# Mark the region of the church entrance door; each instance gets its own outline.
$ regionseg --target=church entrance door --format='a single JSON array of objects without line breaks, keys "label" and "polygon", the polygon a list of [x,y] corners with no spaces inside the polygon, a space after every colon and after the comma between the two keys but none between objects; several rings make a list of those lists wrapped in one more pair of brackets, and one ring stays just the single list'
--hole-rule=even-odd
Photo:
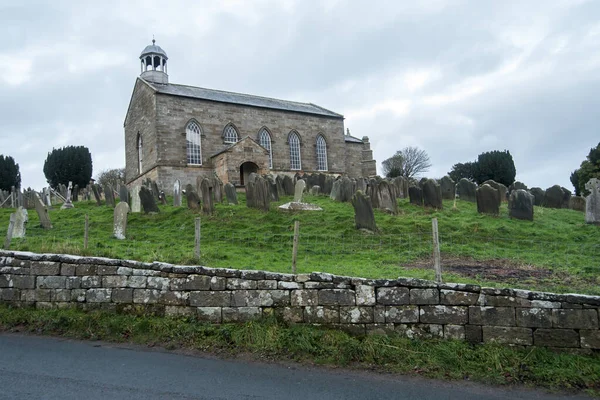
[{"label": "church entrance door", "polygon": [[240,167],[240,179],[241,185],[245,185],[246,180],[247,182],[248,176],[252,173],[258,173],[259,168],[258,165],[252,162],[244,162]]}]

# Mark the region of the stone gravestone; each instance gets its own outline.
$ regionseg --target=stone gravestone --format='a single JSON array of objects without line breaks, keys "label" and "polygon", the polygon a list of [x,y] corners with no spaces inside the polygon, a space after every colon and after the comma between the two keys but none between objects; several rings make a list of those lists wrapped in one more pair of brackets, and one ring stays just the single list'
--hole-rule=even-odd
[{"label": "stone gravestone", "polygon": [[247,207],[257,208],[264,211],[269,211],[270,207],[270,195],[269,190],[268,183],[263,177],[257,176],[254,182],[249,182],[246,186]]},{"label": "stone gravestone", "polygon": [[26,209],[22,207],[20,207],[15,211],[14,216],[15,216],[14,221],[12,236],[14,238],[22,238],[26,236],[26,225],[28,221],[28,213]]},{"label": "stone gravestone", "polygon": [[498,200],[499,192],[488,184],[484,184],[476,189],[476,193],[477,209],[478,213],[494,215],[496,216],[499,215],[499,208],[500,204]]},{"label": "stone gravestone", "polygon": [[330,191],[330,199],[335,200],[339,197],[339,193],[341,189],[341,181],[339,180],[337,180],[333,182],[332,187]]},{"label": "stone gravestone", "polygon": [[315,185],[311,187],[310,192],[311,195],[315,196],[319,195],[320,191],[320,187],[319,185]]},{"label": "stone gravestone", "polygon": [[[382,180],[377,183],[376,186],[373,186],[372,191],[377,193],[372,196],[368,196],[372,199],[375,197],[378,201],[378,208],[391,213],[395,215],[398,211],[397,199],[396,194],[396,189],[393,185],[386,181]],[[362,193],[362,190],[359,191]]]},{"label": "stone gravestone", "polygon": [[584,197],[578,196],[571,196],[569,204],[569,208],[576,211],[585,212],[586,204],[586,200]]},{"label": "stone gravestone", "polygon": [[462,178],[457,185],[457,192],[460,199],[465,201],[472,202],[477,202],[477,198],[476,193],[477,188],[476,184],[472,182],[465,178]]},{"label": "stone gravestone", "polygon": [[[51,207],[52,203],[51,204],[50,190],[48,187],[44,187],[46,188],[43,188],[42,197],[46,206]],[[34,207],[35,207],[35,199],[33,195],[32,199]]]},{"label": "stone gravestone", "polygon": [[567,189],[563,187],[561,187],[561,189],[563,192],[562,204],[561,207],[564,208],[568,209],[569,207],[570,200],[572,193]]},{"label": "stone gravestone", "polygon": [[234,184],[228,183],[224,185],[224,189],[226,197],[228,204],[233,205],[238,205],[237,194]]},{"label": "stone gravestone", "polygon": [[286,196],[290,196],[294,195],[294,184],[292,178],[287,175],[286,174],[283,178],[283,186],[284,192]]},{"label": "stone gravestone", "polygon": [[51,229],[52,225],[50,219],[47,208],[44,205],[39,197],[37,193],[35,195],[35,208],[38,215],[40,221],[40,225],[45,229]]},{"label": "stone gravestone", "polygon": [[510,194],[508,203],[509,217],[519,219],[533,221],[534,215],[534,196],[525,190],[523,189],[514,189]]},{"label": "stone gravestone", "polygon": [[126,238],[127,220],[129,209],[128,203],[122,201],[117,204],[114,211],[113,234],[116,239],[123,240]]},{"label": "stone gravestone", "polygon": [[347,202],[351,201],[352,197],[355,192],[355,188],[356,184],[352,180],[347,177],[343,177],[340,181],[341,181],[338,199],[335,200],[342,202]]},{"label": "stone gravestone", "polygon": [[162,190],[159,195],[159,199],[162,205],[167,205],[167,202],[166,195]]},{"label": "stone gravestone", "polygon": [[356,190],[360,190],[361,192],[366,193],[367,188],[368,184],[368,180],[364,178],[358,178],[356,182]]},{"label": "stone gravestone", "polygon": [[330,195],[335,181],[333,177],[329,175],[328,174],[325,178],[324,185],[320,187],[322,188],[322,193],[327,196],[329,196]]},{"label": "stone gravestone", "polygon": [[186,185],[185,193],[187,202],[187,205],[188,209],[195,210],[199,210],[200,208],[200,199],[194,188],[191,184],[187,184],[189,185]]},{"label": "stone gravestone", "polygon": [[101,197],[98,185],[94,184],[92,186],[92,191],[97,204],[99,207],[101,204]]},{"label": "stone gravestone", "polygon": [[182,206],[181,185],[180,180],[175,180],[174,184],[173,193],[173,206],[176,207],[180,207]]},{"label": "stone gravestone", "polygon": [[585,188],[591,193],[586,197],[586,203],[585,222],[589,224],[593,224],[600,225],[600,179],[592,178],[585,184]]},{"label": "stone gravestone", "polygon": [[156,181],[152,181],[151,183],[151,187],[152,193],[156,200],[158,200],[160,195],[160,191]]},{"label": "stone gravestone", "polygon": [[129,192],[128,188],[124,185],[120,185],[119,192],[119,199],[121,202],[125,202],[129,205],[131,204]]},{"label": "stone gravestone", "polygon": [[294,198],[293,202],[302,202],[303,194],[306,186],[306,182],[302,179],[298,179],[296,182],[295,187]]},{"label": "stone gravestone", "polygon": [[440,190],[441,188],[442,199],[451,200],[455,199],[455,193],[456,185],[454,181],[448,176],[446,174],[440,181]]},{"label": "stone gravestone", "polygon": [[376,226],[373,208],[369,197],[365,195],[359,190],[352,196],[351,203],[353,206],[355,214],[355,225],[357,229],[366,229],[373,232],[377,232],[377,226]]},{"label": "stone gravestone", "polygon": [[214,202],[217,203],[223,203],[223,198],[224,200],[223,194],[224,190],[222,181],[215,175],[212,180],[212,184],[214,196]]},{"label": "stone gravestone", "polygon": [[544,202],[545,192],[546,191],[538,187],[534,187],[529,190],[529,191],[534,197],[534,205],[537,206],[543,206]]},{"label": "stone gravestone", "polygon": [[152,213],[157,213],[160,211],[158,207],[154,196],[152,192],[145,186],[141,186],[139,193],[140,202],[143,210],[145,214]]},{"label": "stone gravestone", "polygon": [[500,204],[501,203],[507,201],[507,196],[508,190],[505,185],[504,185],[493,180],[488,180],[483,183],[484,184],[488,184],[498,191],[498,196]]},{"label": "stone gravestone", "polygon": [[59,191],[61,196],[66,199],[67,197],[67,188],[64,184],[60,183],[58,186]]},{"label": "stone gravestone", "polygon": [[274,201],[278,201],[280,200],[279,196],[279,192],[277,184],[277,180],[275,176],[271,174],[267,174],[269,175],[266,175],[266,179],[268,182],[271,195],[271,200]]},{"label": "stone gravestone", "polygon": [[[276,183],[277,187],[278,197],[280,197],[284,195],[285,193],[283,186],[283,179],[281,176],[277,175],[275,178]],[[278,199],[277,201],[279,201]]]},{"label": "stone gravestone", "polygon": [[544,206],[550,208],[555,208],[559,209],[562,207],[564,194],[562,189],[559,185],[555,185],[545,190],[544,202]]},{"label": "stone gravestone", "polygon": [[419,206],[423,206],[423,192],[421,188],[416,186],[410,186],[408,189],[409,200],[410,204],[418,205]]},{"label": "stone gravestone", "polygon": [[213,192],[213,188],[211,187],[211,183],[208,178],[204,178],[201,183],[202,197],[202,210],[205,215],[211,215],[214,213]]},{"label": "stone gravestone", "polygon": [[140,191],[140,186],[138,185],[133,185],[131,189],[131,195],[130,193],[131,201],[131,212],[136,213],[137,213],[141,212]]},{"label": "stone gravestone", "polygon": [[519,189],[528,190],[527,186],[523,183],[519,181],[514,181],[509,187],[508,189],[510,193],[511,191]]},{"label": "stone gravestone", "polygon": [[74,208],[74,205],[72,204],[71,197],[72,186],[72,182],[70,181],[68,184],[67,191],[63,205],[62,204],[61,209],[69,209]]},{"label": "stone gravestone", "polygon": [[112,186],[108,183],[104,188],[104,193],[105,197],[106,205],[110,207],[115,207],[115,201],[114,192]]},{"label": "stone gravestone", "polygon": [[442,196],[441,187],[436,181],[432,179],[428,179],[423,183],[422,188],[423,205],[426,207],[429,207],[437,209],[443,209]]},{"label": "stone gravestone", "polygon": [[[205,178],[202,176],[198,176],[196,179],[196,186],[195,190],[199,198],[203,197],[202,196],[202,191],[201,186],[202,180]],[[186,192],[187,190],[187,184],[186,186]]]},{"label": "stone gravestone", "polygon": [[77,185],[76,184],[73,188],[71,196],[72,196],[72,201],[74,202],[78,202],[79,200],[79,186]]}]

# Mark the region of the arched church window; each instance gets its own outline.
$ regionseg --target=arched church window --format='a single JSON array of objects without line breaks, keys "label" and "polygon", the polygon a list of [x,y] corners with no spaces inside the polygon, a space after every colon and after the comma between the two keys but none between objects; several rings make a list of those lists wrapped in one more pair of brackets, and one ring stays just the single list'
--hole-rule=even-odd
[{"label": "arched church window", "polygon": [[190,121],[187,126],[186,129],[187,155],[187,164],[196,165],[202,165],[201,148],[201,130],[199,125],[194,121]]},{"label": "arched church window", "polygon": [[327,147],[326,142],[323,136],[319,134],[317,137],[316,142],[317,164],[317,169],[320,171],[328,171],[327,158]]},{"label": "arched church window", "polygon": [[292,131],[289,135],[288,139],[290,151],[290,170],[300,170],[301,168],[300,138],[296,131]]},{"label": "arched church window", "polygon": [[137,141],[138,161],[138,173],[141,174],[142,172],[143,152],[143,148],[142,137],[140,133],[138,133]]},{"label": "arched church window", "polygon": [[263,127],[260,131],[259,134],[259,144],[263,147],[269,151],[269,168],[272,168],[272,156],[271,141],[271,137],[269,133],[266,128]]},{"label": "arched church window", "polygon": [[235,143],[239,140],[239,136],[237,131],[233,125],[232,124],[228,124],[225,128],[223,134],[223,138],[225,143]]}]

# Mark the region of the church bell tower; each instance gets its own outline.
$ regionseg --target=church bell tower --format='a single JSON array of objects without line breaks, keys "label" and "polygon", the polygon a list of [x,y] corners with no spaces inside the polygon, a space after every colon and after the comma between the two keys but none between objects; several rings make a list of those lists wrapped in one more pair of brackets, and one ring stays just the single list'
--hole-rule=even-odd
[{"label": "church bell tower", "polygon": [[141,67],[141,78],[154,83],[163,84],[168,84],[167,63],[168,58],[166,52],[159,46],[155,44],[155,40],[153,38],[152,45],[147,45],[140,55]]}]

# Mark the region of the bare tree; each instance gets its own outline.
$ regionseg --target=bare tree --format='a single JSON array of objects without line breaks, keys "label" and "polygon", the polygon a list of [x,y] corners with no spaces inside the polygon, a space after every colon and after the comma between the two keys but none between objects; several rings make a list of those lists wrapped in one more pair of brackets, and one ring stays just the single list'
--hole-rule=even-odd
[{"label": "bare tree", "polygon": [[114,188],[116,188],[118,183],[124,184],[125,178],[125,168],[117,168],[115,169],[103,170],[97,175],[96,182],[102,186],[109,184]]},{"label": "bare tree", "polygon": [[428,171],[431,166],[429,157],[425,151],[415,147],[407,147],[398,151],[391,157],[382,162],[384,175],[387,177],[391,177],[402,176],[406,178],[412,178],[420,174]]}]

